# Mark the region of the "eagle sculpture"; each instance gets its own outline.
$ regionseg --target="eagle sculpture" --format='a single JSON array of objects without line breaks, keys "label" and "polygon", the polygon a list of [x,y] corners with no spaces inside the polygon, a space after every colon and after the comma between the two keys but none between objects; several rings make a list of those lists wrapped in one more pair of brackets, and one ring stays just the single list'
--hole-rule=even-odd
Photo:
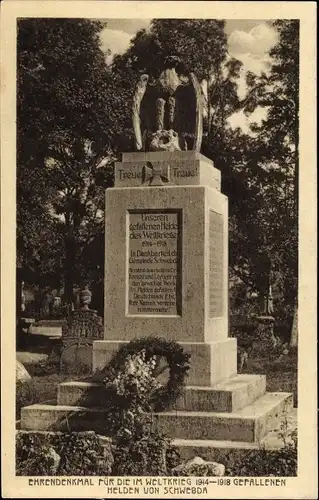
[{"label": "eagle sculpture", "polygon": [[202,92],[196,76],[192,73],[187,74],[180,59],[174,55],[166,58],[158,79],[152,79],[146,74],[141,75],[135,89],[132,112],[135,146],[137,151],[181,150],[200,150],[202,139],[203,122],[202,111]]}]

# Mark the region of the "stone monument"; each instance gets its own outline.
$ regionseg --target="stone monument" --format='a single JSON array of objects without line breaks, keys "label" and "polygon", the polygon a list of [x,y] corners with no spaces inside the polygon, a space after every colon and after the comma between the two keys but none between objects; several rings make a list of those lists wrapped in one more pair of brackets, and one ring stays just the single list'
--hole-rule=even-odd
[{"label": "stone monument", "polygon": [[80,369],[80,364],[83,369],[92,369],[92,348],[94,340],[103,338],[103,329],[102,318],[99,317],[96,310],[88,309],[91,302],[92,294],[87,285],[80,292],[80,308],[72,312],[62,327],[62,349],[60,361],[61,370],[68,371],[72,371]]},{"label": "stone monument", "polygon": [[[121,342],[146,335],[158,336],[184,343],[192,354],[192,367],[188,383],[196,385],[210,385],[236,374],[236,340],[228,337],[228,225],[227,198],[220,193],[220,174],[211,161],[198,153],[202,138],[202,100],[196,76],[179,73],[183,68],[178,58],[171,57],[166,60],[158,81],[148,86],[148,75],[143,75],[137,85],[133,106],[133,121],[137,150],[157,141],[157,151],[123,153],[122,161],[115,164],[115,187],[106,191],[106,235],[105,320],[107,325],[106,340],[95,344],[93,352],[93,366],[101,367]],[[161,143],[160,138],[172,138],[170,145],[172,150],[167,150],[167,142]],[[186,127],[181,117],[189,119]],[[149,128],[141,133],[143,123]],[[114,239],[114,227],[118,235]]]},{"label": "stone monument", "polygon": [[[184,395],[177,401],[172,409],[158,414],[159,423],[165,433],[174,438],[184,457],[199,455],[205,458],[215,457],[216,450],[247,449],[256,447],[272,429],[284,407],[289,408],[292,404],[292,395],[285,393],[267,393],[265,375],[237,374],[237,339],[228,337],[228,199],[220,192],[221,176],[212,161],[199,153],[202,136],[202,101],[200,88],[194,74],[186,74],[180,61],[173,57],[166,61],[157,80],[151,81],[148,75],[143,75],[137,85],[133,103],[133,126],[137,152],[123,154],[122,161],[115,164],[115,186],[106,191],[105,218],[105,326],[104,339],[93,342],[93,371],[103,368],[120,345],[135,338],[153,335],[176,341],[191,355],[191,366]],[[66,411],[82,413],[77,428],[98,429],[103,423],[103,411],[93,408],[103,393],[103,387],[95,383],[69,382],[59,386],[57,406],[44,409],[43,405],[26,408],[22,411],[22,428],[48,428],[58,422]],[[83,420],[83,408],[79,407],[83,398],[92,403],[87,418]],[[34,424],[37,412],[47,417]]]},{"label": "stone monument", "polygon": [[[236,340],[228,337],[228,298],[227,275],[228,247],[227,198],[220,193],[220,173],[207,158],[193,151],[129,153],[123,155],[123,161],[115,165],[115,187],[106,192],[106,248],[105,303],[106,340],[94,344],[93,359],[94,367],[101,366],[118,345],[119,341],[128,341],[136,337],[147,335],[160,336],[187,344],[188,348],[196,351],[197,355],[192,355],[192,370],[189,383],[204,385],[215,383],[236,373]],[[117,232],[117,238],[112,237],[115,227]]]}]

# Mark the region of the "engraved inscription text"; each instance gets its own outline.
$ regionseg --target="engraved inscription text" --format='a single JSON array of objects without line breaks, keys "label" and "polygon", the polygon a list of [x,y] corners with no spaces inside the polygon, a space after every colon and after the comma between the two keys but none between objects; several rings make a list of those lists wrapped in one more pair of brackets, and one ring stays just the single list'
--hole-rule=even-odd
[{"label": "engraved inscription text", "polygon": [[211,210],[209,212],[209,291],[209,318],[220,317],[223,315],[223,286],[224,288],[223,277],[224,270],[223,263],[224,254],[223,241],[223,216]]},{"label": "engraved inscription text", "polygon": [[180,265],[181,261],[180,240],[180,213],[176,211],[169,211],[146,210],[129,212],[128,231],[129,244],[128,249],[128,314],[137,315],[176,315],[180,314],[179,308],[180,304]]}]

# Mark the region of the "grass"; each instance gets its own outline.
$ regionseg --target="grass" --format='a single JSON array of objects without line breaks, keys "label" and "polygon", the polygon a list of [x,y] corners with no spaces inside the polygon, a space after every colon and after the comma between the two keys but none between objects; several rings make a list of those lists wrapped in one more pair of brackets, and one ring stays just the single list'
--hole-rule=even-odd
[{"label": "grass", "polygon": [[245,373],[266,374],[266,390],[269,392],[289,392],[293,393],[294,403],[294,407],[297,407],[298,402],[297,387],[297,353],[295,349],[290,349],[289,354],[280,358],[280,354],[275,350],[270,350],[266,353],[258,352],[258,348],[256,348],[248,361],[248,367],[242,372]]},{"label": "grass", "polygon": [[22,351],[17,353],[17,358],[25,367],[31,376],[32,380],[23,384],[17,382],[16,397],[16,418],[20,419],[21,408],[33,404],[49,402],[56,402],[58,385],[63,382],[73,380],[87,380],[89,375],[81,370],[72,374],[60,372],[60,352],[61,341],[44,337],[39,335],[28,335],[26,340],[27,348]]},{"label": "grass", "polygon": [[[28,406],[33,404],[50,402],[52,404],[56,404],[58,385],[61,383],[72,380],[76,381],[79,380],[87,380],[89,376],[82,374],[72,374],[74,375],[59,373],[50,373],[52,374],[39,375],[33,376],[31,381],[22,384],[18,383],[16,387],[16,418],[20,419],[21,407]],[[28,368],[29,373],[32,374],[32,369]]]}]

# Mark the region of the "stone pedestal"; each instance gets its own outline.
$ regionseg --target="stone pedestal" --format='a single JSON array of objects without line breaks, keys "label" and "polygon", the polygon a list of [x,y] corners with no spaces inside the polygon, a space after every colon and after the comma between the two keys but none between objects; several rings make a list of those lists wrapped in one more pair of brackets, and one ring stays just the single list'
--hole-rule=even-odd
[{"label": "stone pedestal", "polygon": [[236,340],[228,338],[228,206],[227,199],[220,191],[220,173],[207,158],[194,151],[184,152],[160,152],[123,154],[123,161],[115,165],[115,187],[106,191],[106,209],[105,340],[94,343],[93,368],[101,368],[121,341],[129,341],[137,337],[152,335],[180,342],[191,352],[192,370],[190,374],[191,383],[198,385],[209,385],[220,381],[236,373]]}]

